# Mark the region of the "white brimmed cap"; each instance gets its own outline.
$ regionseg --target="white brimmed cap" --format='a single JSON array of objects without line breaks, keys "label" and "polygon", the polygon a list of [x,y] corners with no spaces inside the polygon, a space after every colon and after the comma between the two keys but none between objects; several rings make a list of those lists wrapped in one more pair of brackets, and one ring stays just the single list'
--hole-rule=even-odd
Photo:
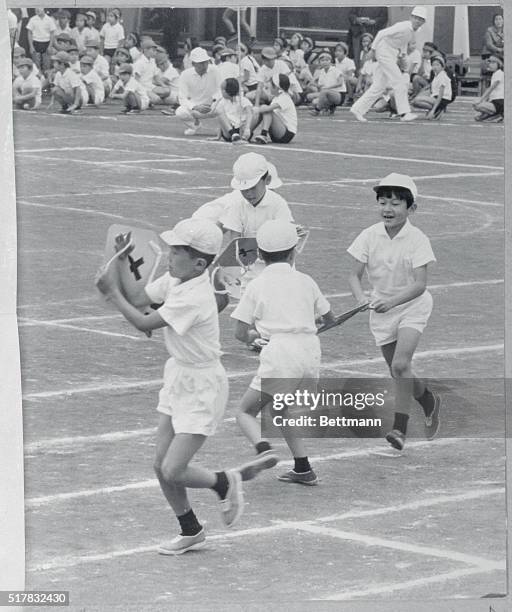
[{"label": "white brimmed cap", "polygon": [[210,57],[205,49],[201,47],[197,47],[192,49],[190,53],[190,61],[193,63],[199,63],[203,62],[210,61]]},{"label": "white brimmed cap", "polygon": [[217,255],[221,249],[223,238],[222,232],[218,226],[210,220],[199,218],[190,218],[181,221],[171,230],[163,232],[160,236],[164,242],[170,246],[189,246],[204,254]]},{"label": "white brimmed cap", "polygon": [[411,13],[411,16],[415,16],[419,18],[421,18],[426,21],[427,19],[427,8],[424,6],[415,6]]},{"label": "white brimmed cap", "polygon": [[296,246],[298,242],[298,237],[296,227],[291,221],[278,220],[269,220],[264,223],[257,232],[256,239],[258,247],[268,253],[284,251]]},{"label": "white brimmed cap", "polygon": [[255,186],[258,182],[269,170],[269,164],[263,155],[255,153],[248,153],[240,156],[235,162],[233,166],[233,178],[231,182],[231,187],[241,191],[249,189]]},{"label": "white brimmed cap", "polygon": [[267,162],[268,170],[270,178],[270,181],[268,185],[269,189],[276,189],[282,186],[283,183],[278,174],[276,166],[270,162]]},{"label": "white brimmed cap", "polygon": [[418,195],[418,191],[415,183],[409,176],[401,174],[395,173],[391,173],[382,179],[373,189],[376,191],[380,187],[398,187],[408,189],[412,194],[415,200]]}]

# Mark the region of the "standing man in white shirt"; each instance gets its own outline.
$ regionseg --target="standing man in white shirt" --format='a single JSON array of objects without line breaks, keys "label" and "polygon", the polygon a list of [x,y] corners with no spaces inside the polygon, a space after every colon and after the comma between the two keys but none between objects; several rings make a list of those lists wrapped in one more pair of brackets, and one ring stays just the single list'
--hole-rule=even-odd
[{"label": "standing man in white shirt", "polygon": [[176,116],[186,125],[185,135],[189,136],[197,133],[201,126],[201,118],[208,114],[211,118],[212,104],[222,97],[220,92],[221,78],[217,70],[211,63],[211,58],[203,47],[197,47],[191,50],[190,57],[193,67],[183,71],[180,76],[179,83],[179,92],[178,96],[180,105],[176,111]]},{"label": "standing man in white shirt", "polygon": [[413,9],[409,20],[396,23],[392,26],[378,32],[372,44],[372,48],[378,64],[376,68],[374,78],[371,86],[356,103],[352,106],[351,111],[358,121],[366,122],[365,114],[384,93],[388,88],[392,89],[396,100],[397,112],[401,117],[401,121],[412,121],[418,116],[411,112],[408,97],[407,85],[404,80],[398,63],[400,56],[405,56],[408,44],[414,37],[414,33],[425,23],[427,15],[426,8],[419,5]]}]

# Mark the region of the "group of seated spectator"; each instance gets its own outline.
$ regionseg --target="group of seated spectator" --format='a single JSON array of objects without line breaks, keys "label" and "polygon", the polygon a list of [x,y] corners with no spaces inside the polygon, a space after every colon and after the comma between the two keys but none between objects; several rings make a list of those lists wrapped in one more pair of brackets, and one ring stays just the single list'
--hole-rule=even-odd
[{"label": "group of seated spectator", "polygon": [[[87,105],[98,106],[110,100],[121,100],[123,113],[137,113],[161,105],[163,114],[175,115],[185,123],[187,135],[195,134],[201,126],[201,120],[216,117],[219,127],[218,137],[235,142],[252,138],[257,142],[289,142],[297,132],[297,114],[294,106],[306,104],[312,115],[331,115],[338,106],[349,106],[370,87],[376,66],[371,32],[364,32],[357,38],[357,58],[349,57],[349,46],[342,40],[331,49],[318,47],[311,38],[296,32],[288,39],[278,36],[272,46],[264,47],[257,58],[248,45],[231,40],[231,47],[223,36],[216,37],[210,56],[196,41],[187,40],[181,73],[173,66],[165,49],[150,38],[134,32],[125,33],[120,9],[109,9],[104,24],[98,29],[96,12],[77,12],[71,28],[71,14],[66,10],[58,10],[52,18],[39,7],[27,25],[29,58],[23,46],[15,45],[13,52],[13,100],[16,108],[36,110],[41,104],[42,92],[48,91],[51,96],[50,106],[58,105],[63,113],[74,113]],[[431,42],[426,42],[420,52],[411,41],[406,54],[398,56],[398,64],[408,85],[411,106],[427,111],[426,119],[438,119],[456,96],[456,80],[446,63],[446,56]],[[495,22],[486,63],[492,82],[475,106],[478,121],[503,116],[503,58],[495,50],[500,31]],[[391,90],[374,104],[373,111],[396,113]],[[255,136],[254,129],[261,124],[261,133]]]}]

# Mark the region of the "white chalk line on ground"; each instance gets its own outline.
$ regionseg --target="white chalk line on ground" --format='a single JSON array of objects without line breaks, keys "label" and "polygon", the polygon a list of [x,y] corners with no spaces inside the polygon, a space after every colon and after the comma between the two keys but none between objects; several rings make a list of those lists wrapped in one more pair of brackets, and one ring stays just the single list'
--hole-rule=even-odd
[{"label": "white chalk line on ground", "polygon": [[[119,383],[105,383],[100,385],[80,387],[50,391],[28,393],[23,395],[23,400],[33,400],[51,398],[63,396],[67,397],[80,394],[86,394],[106,391],[110,392],[127,390],[139,388],[152,388],[162,384],[162,378],[150,380],[126,381]],[[498,344],[480,345],[475,346],[429,350],[416,352],[413,359],[428,359],[432,357],[453,356],[503,351],[504,346],[503,342]],[[326,362],[322,364],[322,369],[335,371],[339,368],[363,365],[371,365],[384,363],[384,359],[380,357]],[[228,372],[228,378],[236,378],[244,376],[254,375],[255,370],[247,371],[243,370],[236,372]]]},{"label": "white chalk line on ground", "polygon": [[[177,186],[173,188],[155,187],[125,187],[113,189],[102,189],[85,192],[75,193],[34,194],[29,196],[20,196],[27,200],[52,198],[66,198],[131,194],[139,193],[172,194],[193,192],[218,190],[229,191],[229,185],[205,185]],[[341,187],[352,186],[359,188],[359,183],[363,185],[379,183],[380,178],[364,178],[317,181],[312,180],[304,181],[283,178],[284,187],[293,186],[315,185]],[[502,176],[504,171],[490,172],[450,173],[431,175],[413,176],[414,181],[478,177]],[[466,200],[459,198],[445,198],[450,201],[457,201],[490,206],[503,206],[503,203],[472,200]],[[442,197],[419,194],[422,198],[444,201]],[[310,205],[342,208],[342,206],[317,204]]]},{"label": "white chalk line on ground", "polygon": [[377,584],[368,588],[360,589],[350,589],[315,599],[324,600],[339,601],[350,600],[362,597],[368,597],[411,589],[415,587],[422,587],[433,584],[456,580],[464,577],[496,571],[494,567],[478,567],[460,569],[438,574],[431,576],[394,583]]},{"label": "white chalk line on ground", "polygon": [[[25,508],[35,508],[76,499],[86,498],[101,495],[123,492],[133,490],[145,489],[159,486],[158,479],[147,479],[126,484],[94,488],[55,494],[25,499]],[[311,462],[320,463],[335,460],[359,458],[371,456],[375,451],[379,451],[383,449],[382,443],[371,447],[347,451],[326,455],[313,456],[309,458]],[[468,438],[443,438],[432,441],[421,441],[409,442],[407,445],[407,451],[430,446],[445,446],[460,443],[468,444]],[[283,460],[278,462],[277,466],[289,466],[290,460]]]},{"label": "white chalk line on ground", "polygon": [[[357,158],[368,159],[377,159],[400,162],[415,163],[419,163],[427,165],[442,165],[456,167],[478,168],[496,170],[504,170],[503,166],[499,166],[479,164],[472,164],[461,162],[452,162],[429,159],[387,156],[337,151],[331,151],[324,149],[320,150],[288,146],[285,148],[269,144],[265,146],[265,150],[276,150],[286,154],[293,152]],[[192,142],[199,143],[220,144],[224,147],[224,144],[202,139],[195,140],[191,140],[187,138],[158,135],[141,134],[129,133],[125,132],[121,136],[142,139],[151,139],[169,141]],[[255,148],[261,151],[261,145],[251,144],[250,143],[245,146]]]},{"label": "white chalk line on ground", "polygon": [[117,337],[137,341],[145,340],[143,336],[136,336],[128,334],[124,334],[119,332],[112,332],[104,330],[100,330],[95,328],[85,327],[53,321],[44,321],[21,317],[19,320],[22,326],[37,327],[35,326],[50,327],[54,327],[64,329],[68,329],[76,331],[87,332],[95,334],[113,337]]},{"label": "white chalk line on ground", "polygon": [[[118,313],[107,315],[89,315],[85,316],[41,321],[34,319],[29,319],[23,317],[19,318],[21,328],[22,327],[29,324],[23,321],[31,321],[30,325],[34,326],[38,324],[59,324],[68,323],[70,324],[91,321],[95,322],[100,321],[113,320],[117,319],[122,320],[123,316]],[[483,285],[492,285],[503,284],[503,279],[489,279],[491,280],[473,281],[457,282],[429,285],[427,289],[435,291],[441,289],[460,288]],[[326,299],[344,298],[352,296],[351,292],[343,292],[339,293],[325,294]],[[25,308],[28,306],[18,306],[18,308]]]},{"label": "white chalk line on ground", "polygon": [[[100,553],[85,555],[63,557],[29,566],[26,570],[33,572],[48,571],[72,567],[87,563],[95,563],[103,561],[109,561],[121,557],[126,557],[154,551],[158,548],[158,543],[150,545],[128,549],[121,549]],[[296,528],[296,524],[309,526],[313,523],[322,522],[322,516],[312,522],[297,523],[289,524],[284,521],[267,526],[250,528],[243,530],[234,531],[208,536],[209,541],[227,540],[278,532]],[[454,503],[468,499],[478,499],[478,492],[474,491],[471,498],[461,498],[461,494],[451,496],[443,496],[443,502],[437,502],[437,497],[423,500],[423,507],[445,503]],[[396,506],[390,506],[379,509],[383,515],[387,512],[396,512]],[[489,490],[485,489],[480,492],[482,496],[489,496]],[[503,493],[503,489],[499,490],[493,490],[492,494]],[[402,509],[407,504],[402,504]],[[415,501],[415,507],[419,502]]]},{"label": "white chalk line on ground", "polygon": [[415,544],[362,534],[351,531],[344,531],[329,527],[322,526],[301,521],[295,522],[289,521],[285,527],[289,529],[294,529],[322,536],[354,542],[372,547],[387,548],[393,550],[454,561],[476,566],[491,571],[501,569],[505,569],[505,563],[493,561],[476,555],[469,555],[452,550]]}]

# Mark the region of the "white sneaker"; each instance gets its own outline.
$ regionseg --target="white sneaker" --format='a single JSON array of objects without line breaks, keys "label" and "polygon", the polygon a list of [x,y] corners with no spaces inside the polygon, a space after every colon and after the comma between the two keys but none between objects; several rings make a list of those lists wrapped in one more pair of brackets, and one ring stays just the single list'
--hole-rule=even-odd
[{"label": "white sneaker", "polygon": [[359,122],[367,122],[368,120],[360,113],[352,107],[351,109],[350,107],[350,111]]},{"label": "white sneaker", "polygon": [[169,542],[163,543],[158,547],[158,553],[164,555],[177,555],[182,554],[190,550],[196,550],[204,547],[206,538],[204,528],[199,532],[192,536],[187,536],[179,535]]},{"label": "white sneaker", "polygon": [[404,122],[407,122],[416,120],[418,117],[418,115],[410,112],[403,115],[400,120]]},{"label": "white sneaker", "polygon": [[184,131],[184,135],[188,136],[192,136],[196,134],[197,132],[201,127],[201,123],[200,122],[197,124],[189,124],[190,126]]},{"label": "white sneaker", "polygon": [[244,505],[241,474],[236,470],[227,470],[226,474],[229,484],[226,498],[220,501],[222,517],[224,523],[227,527],[231,527],[238,521],[242,514],[244,509]]}]

